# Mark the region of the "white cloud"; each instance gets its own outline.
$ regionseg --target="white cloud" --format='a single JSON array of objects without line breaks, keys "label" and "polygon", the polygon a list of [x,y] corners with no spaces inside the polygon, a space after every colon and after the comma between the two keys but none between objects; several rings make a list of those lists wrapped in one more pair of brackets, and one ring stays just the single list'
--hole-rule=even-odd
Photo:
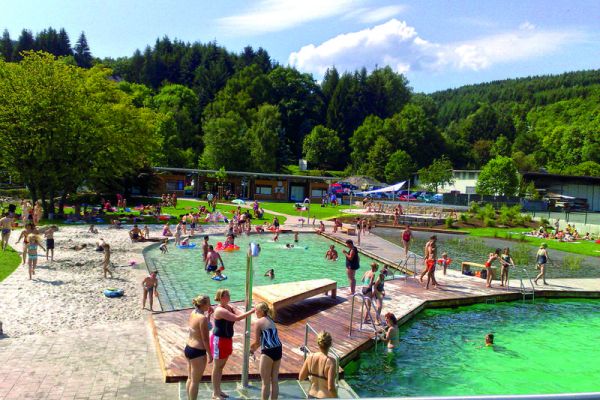
[{"label": "white cloud", "polygon": [[533,58],[553,53],[570,43],[582,40],[585,36],[582,32],[563,30],[538,30],[530,23],[525,23],[517,30],[466,41],[451,43],[434,43],[420,37],[414,28],[402,21],[393,18],[387,22],[368,29],[339,35],[318,45],[310,44],[289,55],[289,63],[302,71],[311,72],[321,75],[330,67],[334,65],[341,71],[350,71],[365,67],[369,69],[388,65],[400,73],[417,70],[438,71],[449,69],[478,71],[499,64]]},{"label": "white cloud", "polygon": [[250,12],[218,19],[221,29],[238,34],[257,34],[281,31],[290,28],[315,20],[347,14],[356,9],[365,0],[259,0]]},{"label": "white cloud", "polygon": [[395,16],[404,11],[406,7],[402,5],[394,5],[390,6],[386,6],[374,9],[368,9],[363,11],[358,17],[359,21],[365,23],[373,23],[385,20]]}]

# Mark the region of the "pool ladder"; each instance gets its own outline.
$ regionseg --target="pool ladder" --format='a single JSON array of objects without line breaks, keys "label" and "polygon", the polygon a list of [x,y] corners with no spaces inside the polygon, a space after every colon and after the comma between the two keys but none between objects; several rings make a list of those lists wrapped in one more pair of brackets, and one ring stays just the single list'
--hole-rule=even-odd
[{"label": "pool ladder", "polygon": [[[363,332],[364,317],[368,315],[372,329],[375,334],[374,338],[375,344],[375,350],[377,350],[377,346],[378,342],[377,337],[377,330],[374,319],[372,315],[372,310],[374,305],[371,299],[366,297],[360,293],[356,293],[352,295],[351,311],[349,327],[349,332],[348,336],[352,337],[353,324],[355,304],[355,301],[357,297],[362,300],[360,316],[360,324],[359,331]],[[365,301],[370,301],[372,306],[367,308],[367,315],[365,315]]]},{"label": "pool ladder", "polygon": [[[399,276],[407,280],[409,272],[411,272],[414,279],[417,275],[417,260],[418,256],[413,252],[409,252],[407,257],[401,260],[397,263],[398,269],[403,272],[404,275]],[[412,267],[411,269],[409,263],[413,262],[412,263]]]},{"label": "pool ladder", "polygon": [[[529,298],[533,304],[535,301],[535,287],[533,282],[526,269],[522,268],[522,273],[520,277],[520,289],[522,296],[522,301],[525,302]],[[526,285],[524,281],[524,275],[525,279],[529,281],[529,286]]]}]

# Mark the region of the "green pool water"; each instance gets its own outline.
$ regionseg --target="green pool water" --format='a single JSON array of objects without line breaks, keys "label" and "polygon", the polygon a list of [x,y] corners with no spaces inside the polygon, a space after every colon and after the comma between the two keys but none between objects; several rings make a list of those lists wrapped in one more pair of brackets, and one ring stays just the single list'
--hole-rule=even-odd
[{"label": "green pool water", "polygon": [[[233,300],[244,300],[246,265],[246,251],[251,241],[260,243],[262,250],[260,256],[254,259],[254,286],[324,278],[329,278],[337,281],[339,287],[348,286],[344,259],[342,251],[346,247],[315,234],[299,234],[299,243],[294,243],[293,234],[281,234],[279,242],[272,242],[272,234],[245,236],[236,238],[236,244],[240,246],[240,251],[220,253],[226,268],[224,273],[229,279],[219,282],[211,279],[212,274],[207,274],[204,270],[200,238],[191,241],[198,244],[194,249],[180,249],[170,244],[168,253],[163,255],[156,245],[146,250],[145,257],[150,269],[159,270],[159,291],[161,304],[165,310],[177,309],[191,307],[191,299],[200,294],[206,294],[213,298],[218,288],[229,288]],[[325,259],[325,254],[331,244],[334,244],[341,258],[334,262]],[[357,274],[358,280],[373,260],[361,254],[360,259],[361,267]],[[215,246],[218,241],[224,241],[224,236],[211,236],[209,243]],[[275,279],[271,279],[263,275],[272,267],[275,271]],[[285,249],[285,243],[294,244],[294,249]]]},{"label": "green pool water", "polygon": [[[600,392],[600,300],[555,300],[537,302],[533,304],[511,303],[498,303],[494,305],[480,305],[450,309],[427,310],[400,328],[400,347],[390,353],[385,349],[363,353],[359,359],[346,367],[346,379],[360,396],[373,397],[498,395]],[[484,337],[487,332],[495,333],[494,347],[483,347]]]}]

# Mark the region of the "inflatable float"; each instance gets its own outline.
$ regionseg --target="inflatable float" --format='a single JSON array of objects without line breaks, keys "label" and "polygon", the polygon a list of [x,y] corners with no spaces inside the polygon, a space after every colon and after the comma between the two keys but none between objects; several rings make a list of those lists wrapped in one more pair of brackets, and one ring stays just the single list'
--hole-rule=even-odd
[{"label": "inflatable float", "polygon": [[185,245],[181,244],[177,245],[177,247],[183,249],[192,248],[196,247],[196,243],[190,243]]},{"label": "inflatable float", "polygon": [[106,297],[113,298],[121,297],[124,295],[124,291],[123,289],[109,288],[107,290],[106,288],[103,292]]},{"label": "inflatable float", "polygon": [[215,248],[216,251],[235,251],[240,250],[240,247],[236,245],[232,245],[230,244],[226,246],[221,242],[217,242],[217,244]]},{"label": "inflatable float", "polygon": [[219,275],[221,276],[216,275],[212,277],[213,280],[218,281],[223,281],[227,279],[227,276],[225,275]]}]

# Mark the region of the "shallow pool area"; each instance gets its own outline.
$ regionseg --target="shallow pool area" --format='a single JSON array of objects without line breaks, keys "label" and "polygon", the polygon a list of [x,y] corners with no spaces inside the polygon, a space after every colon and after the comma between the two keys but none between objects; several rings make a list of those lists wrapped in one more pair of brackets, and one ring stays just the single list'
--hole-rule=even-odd
[{"label": "shallow pool area", "polygon": [[[400,328],[400,346],[391,352],[381,348],[362,353],[359,360],[351,362],[345,369],[345,378],[360,397],[500,395],[593,392],[600,390],[600,362],[600,348],[596,345],[600,339],[600,300],[536,300],[535,304],[517,302],[513,303],[482,304],[454,309],[427,309]],[[495,335],[495,346],[484,347],[484,337],[489,331]]]},{"label": "shallow pool area", "polygon": [[[168,254],[162,254],[156,245],[150,247],[143,253],[150,270],[159,270],[159,287],[160,301],[164,311],[191,307],[191,299],[200,294],[206,294],[213,298],[217,290],[222,287],[229,289],[233,300],[243,300],[246,280],[246,250],[250,242],[258,242],[262,250],[259,257],[253,259],[254,275],[254,286],[274,284],[314,279],[327,278],[337,281],[339,287],[348,286],[343,251],[344,246],[316,234],[299,234],[299,242],[295,243],[293,234],[281,234],[278,242],[272,242],[273,236],[269,234],[237,237],[235,243],[240,247],[240,251],[220,252],[226,269],[223,273],[228,279],[219,282],[211,279],[212,274],[205,273],[202,259],[201,238],[194,238],[191,243],[196,243],[196,247],[187,249],[177,248],[170,243]],[[357,281],[374,260],[361,254],[360,259],[361,267],[357,274]],[[325,260],[325,253],[333,243],[340,257],[337,261]],[[209,243],[216,247],[217,241],[224,241],[224,236],[210,236]],[[275,270],[275,279],[263,276],[271,268]],[[290,249],[286,248],[287,243],[295,246]]]}]

